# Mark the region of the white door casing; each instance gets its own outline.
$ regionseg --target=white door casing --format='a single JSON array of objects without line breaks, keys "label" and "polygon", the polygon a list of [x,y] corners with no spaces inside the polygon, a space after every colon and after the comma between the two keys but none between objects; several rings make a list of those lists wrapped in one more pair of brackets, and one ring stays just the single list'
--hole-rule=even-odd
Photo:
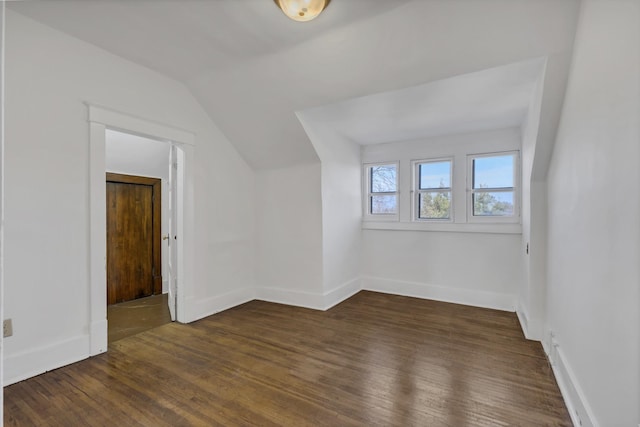
[{"label": "white door casing", "polygon": [[89,153],[89,208],[90,214],[89,250],[90,316],[90,356],[105,352],[107,348],[106,289],[106,234],[105,139],[105,130],[109,128],[166,142],[171,142],[176,151],[179,166],[176,183],[175,226],[177,239],[173,239],[175,257],[176,273],[170,285],[180,284],[180,293],[174,291],[175,301],[175,318],[181,322],[186,322],[185,297],[193,283],[193,264],[188,260],[193,260],[193,220],[189,221],[194,215],[193,184],[193,163],[195,156],[195,136],[192,132],[87,103],[89,111],[90,146]]}]

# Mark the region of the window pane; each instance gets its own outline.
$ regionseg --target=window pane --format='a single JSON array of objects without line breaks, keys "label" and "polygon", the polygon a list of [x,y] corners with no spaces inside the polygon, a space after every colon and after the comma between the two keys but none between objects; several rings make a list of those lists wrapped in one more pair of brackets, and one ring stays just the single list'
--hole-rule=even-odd
[{"label": "window pane", "polygon": [[512,216],[514,213],[514,194],[513,190],[508,192],[475,192],[473,195],[473,216]]},{"label": "window pane", "polygon": [[397,200],[396,195],[375,195],[371,197],[371,214],[393,214],[397,213]]},{"label": "window pane", "polygon": [[420,219],[450,219],[450,210],[451,192],[425,192],[419,194],[419,210],[418,215]]},{"label": "window pane", "polygon": [[424,163],[419,165],[419,189],[444,188],[451,188],[451,161],[443,161],[441,162],[434,162]]},{"label": "window pane", "polygon": [[512,154],[488,157],[478,157],[473,160],[473,189],[484,188],[510,188],[514,187],[514,178],[515,156]]},{"label": "window pane", "polygon": [[371,193],[382,192],[397,192],[396,177],[396,165],[380,165],[371,167]]}]

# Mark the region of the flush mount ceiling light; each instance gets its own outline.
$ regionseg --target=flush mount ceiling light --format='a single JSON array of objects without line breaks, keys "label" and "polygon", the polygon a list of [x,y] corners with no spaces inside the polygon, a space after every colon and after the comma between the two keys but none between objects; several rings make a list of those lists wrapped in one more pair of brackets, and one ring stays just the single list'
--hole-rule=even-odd
[{"label": "flush mount ceiling light", "polygon": [[317,17],[327,6],[330,2],[330,0],[273,0],[285,14],[287,16],[293,20],[301,22],[309,21]]}]

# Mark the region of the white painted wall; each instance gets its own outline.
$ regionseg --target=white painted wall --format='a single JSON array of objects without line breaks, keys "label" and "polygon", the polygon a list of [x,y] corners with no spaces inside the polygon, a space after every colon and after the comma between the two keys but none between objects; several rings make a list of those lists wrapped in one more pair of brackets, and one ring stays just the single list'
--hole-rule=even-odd
[{"label": "white painted wall", "polygon": [[296,113],[299,118],[321,161],[322,230],[323,291],[326,297],[325,308],[331,306],[360,289],[361,260],[361,222],[362,218],[361,201],[361,161],[360,146],[328,127],[323,119],[310,110]]},{"label": "white painted wall", "polygon": [[[166,142],[161,142],[142,137],[108,129],[106,133],[106,171],[110,172],[148,177],[161,179],[161,233],[164,236],[169,234],[169,168],[170,144]],[[168,292],[168,260],[169,252],[167,242],[161,241],[162,293]]]},{"label": "white painted wall", "polygon": [[347,293],[351,292],[355,287],[359,288],[361,245],[361,225],[362,213],[361,208],[359,147],[347,146],[352,153],[352,158],[345,157],[344,162],[334,161],[322,162],[322,211],[323,233],[323,288],[325,293],[348,287]]},{"label": "white painted wall", "polygon": [[573,415],[578,414],[583,426],[637,426],[640,421],[639,364],[640,209],[638,196],[640,145],[640,3],[635,0],[595,1],[587,0],[582,3],[569,82],[548,180],[549,241],[548,268],[548,333],[554,332],[556,347],[546,345]]},{"label": "white painted wall", "polygon": [[546,60],[542,65],[542,70],[532,94],[526,116],[521,126],[522,138],[521,166],[522,178],[522,203],[521,207],[522,231],[522,245],[520,249],[523,259],[523,278],[519,292],[517,309],[520,322],[526,337],[530,339],[541,340],[546,306],[546,271],[544,263],[546,259],[546,246],[545,242],[546,232],[546,182],[539,183],[534,181],[533,170],[535,164],[542,161],[536,151],[539,133],[540,116],[545,76]]},{"label": "white painted wall", "polygon": [[[4,146],[5,142],[4,135],[4,82],[5,56],[4,52],[5,40],[5,3],[0,4],[0,320],[4,320],[4,223]],[[4,385],[4,340],[3,335],[0,335],[0,386]],[[0,394],[0,413],[4,414],[4,396]],[[1,421],[0,425],[4,425]]]},{"label": "white painted wall", "polygon": [[281,169],[265,170],[257,172],[255,186],[257,190],[255,204],[257,211],[257,247],[256,292],[259,299],[322,309],[324,305],[323,287],[322,238],[321,165],[317,163]]},{"label": "white painted wall", "polygon": [[517,288],[521,279],[521,258],[519,254],[520,235],[504,234],[407,231],[363,230],[363,288],[391,293],[513,311],[515,307]]},{"label": "white painted wall", "polygon": [[[404,231],[392,230],[397,223],[363,224],[362,260],[363,288],[514,311],[522,276],[521,237],[520,224],[466,224],[466,182],[467,154],[520,149],[520,129],[504,129],[493,131],[437,137],[425,140],[367,146],[362,148],[362,159],[365,163],[400,161],[400,227],[404,226]],[[412,181],[411,160],[454,157],[453,181],[454,224],[431,223],[414,225],[411,221],[411,192],[406,190]]]},{"label": "white painted wall", "polygon": [[12,12],[7,12],[6,74],[6,169],[5,290],[5,316],[14,318],[14,337],[5,341],[4,380],[5,384],[87,357],[89,353],[89,269],[88,262],[89,226],[88,195],[89,131],[86,101],[154,121],[190,130],[196,134],[194,193],[185,195],[194,199],[195,254],[191,254],[189,277],[182,286],[190,320],[218,311],[245,297],[254,284],[255,222],[254,174],[184,86],[170,79]]}]

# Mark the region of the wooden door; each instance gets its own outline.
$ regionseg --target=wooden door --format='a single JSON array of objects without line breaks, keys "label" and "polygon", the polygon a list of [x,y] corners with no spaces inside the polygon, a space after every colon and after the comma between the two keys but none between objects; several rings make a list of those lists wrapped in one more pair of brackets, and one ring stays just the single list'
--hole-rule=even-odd
[{"label": "wooden door", "polygon": [[160,240],[161,203],[160,199],[161,179],[107,173],[106,185],[107,203],[107,304],[113,304],[161,293],[162,288]]}]

